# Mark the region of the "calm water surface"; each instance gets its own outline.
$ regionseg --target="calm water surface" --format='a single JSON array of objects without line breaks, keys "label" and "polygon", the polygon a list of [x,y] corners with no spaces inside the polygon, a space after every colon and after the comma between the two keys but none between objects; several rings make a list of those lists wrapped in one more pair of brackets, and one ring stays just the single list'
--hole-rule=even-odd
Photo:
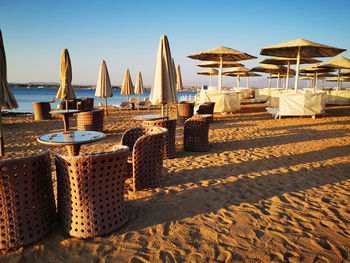
[{"label": "calm water surface", "polygon": [[[56,96],[58,89],[50,88],[42,87],[44,88],[12,88],[12,91],[17,101],[19,108],[10,111],[21,112],[29,112],[33,113],[33,109],[32,102],[42,102],[51,101],[52,98]],[[100,101],[104,104],[104,99],[95,97],[95,89],[74,89],[77,98],[90,97],[94,97],[94,104],[96,107]],[[107,99],[107,105],[119,105],[121,101],[126,101],[126,95],[120,95],[120,89],[116,89],[118,90],[113,90],[113,97]],[[180,91],[178,94],[179,101],[182,96],[194,96],[197,92]],[[144,90],[145,94],[141,95],[142,100],[146,97],[150,96],[150,90]],[[56,108],[60,101],[55,102],[50,104],[52,109]],[[133,95],[132,97],[138,97],[138,95]]]}]

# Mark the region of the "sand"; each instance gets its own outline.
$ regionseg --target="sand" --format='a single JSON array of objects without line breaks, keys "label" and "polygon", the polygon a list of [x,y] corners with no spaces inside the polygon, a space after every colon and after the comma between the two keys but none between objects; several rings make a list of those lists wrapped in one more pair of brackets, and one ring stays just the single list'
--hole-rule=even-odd
[{"label": "sand", "polygon": [[[47,236],[40,241],[22,248],[0,253],[0,262],[236,262],[345,262],[350,260],[350,106],[328,107],[325,115],[314,120],[309,117],[294,117],[275,120],[265,110],[263,104],[253,104],[245,103],[240,113],[224,115],[215,115],[215,122],[211,125],[209,137],[212,149],[199,153],[183,152],[183,127],[178,126],[176,140],[177,158],[164,161],[165,177],[164,185],[155,189],[125,194],[129,221],[124,227],[105,236],[84,240],[70,237],[58,226]],[[63,126],[61,119],[34,122],[31,117],[4,117],[4,128],[7,158],[19,157],[37,153],[43,150],[49,150],[52,157],[57,153],[66,154],[66,149],[62,147],[52,147],[39,144],[36,139],[39,134],[61,130]],[[108,136],[105,140],[86,146],[82,146],[81,154],[101,152],[119,143],[122,133],[128,128],[140,126],[140,122],[133,120],[132,115],[154,113],[158,110],[142,111],[118,111],[114,110],[106,120],[105,131]],[[76,128],[75,117],[70,126]]]}]

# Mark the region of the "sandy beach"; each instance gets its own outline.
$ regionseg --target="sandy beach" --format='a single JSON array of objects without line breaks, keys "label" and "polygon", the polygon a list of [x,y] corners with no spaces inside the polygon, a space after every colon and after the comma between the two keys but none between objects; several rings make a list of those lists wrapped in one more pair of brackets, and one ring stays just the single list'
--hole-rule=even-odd
[{"label": "sandy beach", "polygon": [[[86,240],[69,237],[58,225],[42,240],[26,247],[0,253],[0,262],[237,262],[350,262],[350,106],[339,106],[327,107],[326,114],[315,119],[308,117],[294,117],[275,120],[266,112],[264,104],[251,104],[245,101],[240,112],[226,115],[215,114],[215,121],[210,127],[209,139],[211,144],[210,151],[197,153],[183,151],[183,126],[178,125],[176,139],[177,157],[164,161],[165,179],[163,185],[155,189],[126,193],[126,203],[129,222],[120,229],[105,236]],[[63,129],[62,119],[56,118],[45,121],[33,121],[32,116],[9,116],[2,118],[7,158],[23,157],[48,150],[53,158],[56,153],[66,154],[65,147],[53,147],[39,144],[36,140],[39,135]],[[160,112],[158,108],[147,111],[125,111],[111,110],[105,121],[106,139],[96,143],[82,146],[81,154],[102,152],[119,143],[121,136],[126,129],[141,126],[140,122],[132,119],[136,115]],[[71,128],[76,129],[76,117],[71,119]],[[52,160],[52,175],[56,187],[54,164]],[[172,110],[170,117],[176,117],[176,111]]]}]

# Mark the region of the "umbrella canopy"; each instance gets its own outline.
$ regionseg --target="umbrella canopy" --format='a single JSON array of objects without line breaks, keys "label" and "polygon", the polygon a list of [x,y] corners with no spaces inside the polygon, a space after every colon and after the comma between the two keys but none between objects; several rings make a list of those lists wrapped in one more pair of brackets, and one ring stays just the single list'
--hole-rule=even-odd
[{"label": "umbrella canopy", "polygon": [[319,77],[320,74],[328,73],[332,71],[334,71],[334,69],[328,68],[319,68],[320,64],[316,63],[315,63],[305,67],[304,66],[301,70],[300,68],[300,72],[305,73],[312,73],[314,76],[314,90],[316,90],[317,86],[317,81]]},{"label": "umbrella canopy", "polygon": [[[327,62],[325,62],[319,65],[320,68],[327,68],[334,69],[338,69],[338,79],[340,79],[341,75],[341,69],[349,69],[350,67],[350,60],[344,57],[341,56]],[[339,91],[339,80],[337,83],[337,88]]]},{"label": "umbrella canopy", "polygon": [[[174,70],[173,70],[171,53],[169,43],[167,37],[163,34],[160,39],[158,51],[156,60],[156,64],[154,76],[153,83],[150,96],[150,100],[154,105],[159,104],[163,105],[166,104],[177,103],[176,86],[176,74]],[[164,115],[164,109],[162,106],[162,112]]]},{"label": "umbrella canopy", "polygon": [[181,76],[180,65],[177,65],[176,72],[176,88],[178,91],[183,89],[182,77]]},{"label": "umbrella canopy", "polygon": [[107,117],[108,117],[107,98],[107,97],[111,97],[113,96],[112,87],[109,76],[108,70],[106,64],[107,63],[103,60],[102,60],[99,73],[98,80],[96,87],[95,96],[101,98],[105,98],[105,112]]},{"label": "umbrella canopy", "polygon": [[127,101],[129,101],[129,95],[134,95],[134,88],[130,74],[128,67],[127,69],[124,78],[121,90],[121,95],[127,95]]},{"label": "umbrella canopy", "polygon": [[5,153],[4,148],[4,144],[2,134],[2,120],[1,109],[11,109],[18,108],[18,106],[15,97],[14,97],[10,88],[7,81],[7,69],[6,56],[3,42],[1,30],[0,31],[0,142],[0,154],[2,157]]},{"label": "umbrella canopy", "polygon": [[324,57],[332,57],[337,55],[346,50],[347,49],[342,49],[325,45],[320,44],[303,39],[299,38],[299,39],[294,40],[261,49],[260,55],[265,55],[282,57],[293,58],[297,58],[296,71],[295,85],[294,89],[297,90],[298,84],[298,79],[300,63],[300,58]]},{"label": "umbrella canopy", "polygon": [[[68,100],[72,100],[76,98],[74,91],[71,84],[72,80],[72,71],[70,58],[69,53],[67,49],[63,49],[61,57],[60,72],[60,85],[56,98],[60,100],[66,100],[66,104]],[[68,110],[68,107],[65,108]]]},{"label": "umbrella canopy", "polygon": [[240,73],[242,73],[250,71],[249,69],[243,66],[239,66],[241,67],[236,67],[230,68],[224,72],[223,73],[225,76],[228,73],[237,73],[235,74],[237,78],[237,87],[240,87]]},{"label": "umbrella canopy", "polygon": [[[274,57],[273,57],[271,58],[265,59],[260,62],[260,63],[278,65],[287,65],[286,84],[286,88],[288,91],[289,85],[289,79],[290,69],[290,65],[297,64],[297,59],[295,58]],[[321,62],[322,61],[312,58],[301,58],[300,60],[300,64],[309,64]]]},{"label": "umbrella canopy", "polygon": [[144,90],[142,77],[141,72],[138,72],[136,83],[135,90],[135,94],[138,94],[139,96],[140,97],[143,93],[144,95]]},{"label": "umbrella canopy", "polygon": [[265,64],[261,64],[260,66],[252,68],[251,71],[254,72],[261,72],[268,73],[270,74],[269,83],[269,88],[271,88],[271,74],[273,74],[286,73],[288,69],[283,66],[279,65]]},{"label": "umbrella canopy", "polygon": [[350,76],[350,70],[349,71],[345,71],[340,75],[345,76]]},{"label": "umbrella canopy", "polygon": [[222,47],[219,47],[202,52],[194,54],[187,56],[187,57],[195,59],[203,60],[208,61],[220,61],[219,72],[219,77],[218,82],[219,92],[221,92],[222,84],[222,70],[223,66],[222,65],[223,61],[238,61],[251,59],[255,59],[256,57],[243,52],[238,51],[233,49],[221,46]]},{"label": "umbrella canopy", "polygon": [[[342,82],[350,82],[350,77],[343,76],[345,77],[340,77],[339,81]],[[333,77],[335,78],[326,79],[327,81],[331,81],[332,82],[338,81],[338,77]]]},{"label": "umbrella canopy", "polygon": [[209,75],[210,77],[209,87],[210,86],[212,86],[212,75],[218,75],[219,71],[213,68],[208,68],[208,69],[198,72],[197,73],[197,74],[202,75]]},{"label": "umbrella canopy", "polygon": [[[219,68],[220,66],[220,62],[216,61],[206,61],[208,62],[199,63],[201,64],[196,64],[196,66],[203,67],[214,67]],[[243,66],[243,64],[237,62],[229,61],[223,61],[222,66],[224,68],[230,67],[234,67]]]}]

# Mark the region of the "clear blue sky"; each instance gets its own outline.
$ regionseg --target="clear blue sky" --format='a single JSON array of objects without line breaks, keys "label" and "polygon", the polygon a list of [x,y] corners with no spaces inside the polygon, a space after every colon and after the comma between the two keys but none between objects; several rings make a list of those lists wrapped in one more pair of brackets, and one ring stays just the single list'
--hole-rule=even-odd
[{"label": "clear blue sky", "polygon": [[[170,1],[103,1],[73,0],[67,1],[35,0],[31,1],[7,0],[0,0],[0,27],[2,31],[8,64],[8,82],[46,81],[51,82],[59,82],[59,67],[62,48],[67,48],[70,54],[73,71],[73,84],[96,84],[100,65],[102,58],[106,61],[110,76],[113,85],[121,85],[126,69],[129,68],[134,82],[138,71],[142,73],[144,84],[151,86],[159,41],[162,34],[167,35],[175,65],[180,64],[184,85],[207,85],[209,77],[195,74],[202,69],[194,65],[201,61],[188,59],[187,55],[203,51],[220,46],[225,46],[257,56],[256,60],[241,62],[249,68],[256,66],[264,57],[259,55],[261,48],[298,38],[302,38],[319,43],[347,49],[342,55],[350,59],[350,0],[317,1],[307,0],[285,1],[236,1],[232,0]],[[235,80],[229,77],[223,77],[223,85],[231,85]],[[323,61],[332,59],[327,57]]]}]

